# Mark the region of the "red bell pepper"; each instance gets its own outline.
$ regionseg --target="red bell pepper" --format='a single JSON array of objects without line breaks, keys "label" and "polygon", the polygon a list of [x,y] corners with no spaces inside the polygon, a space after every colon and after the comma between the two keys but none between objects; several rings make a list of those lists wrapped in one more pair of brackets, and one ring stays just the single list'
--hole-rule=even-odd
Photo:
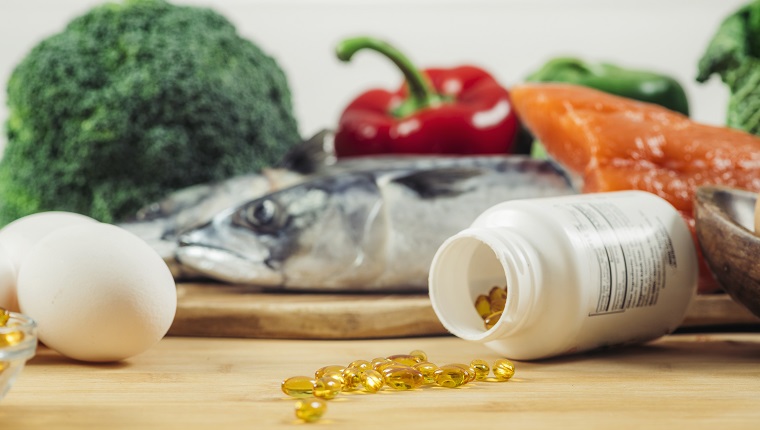
[{"label": "red bell pepper", "polygon": [[335,150],[338,157],[391,153],[414,154],[501,154],[514,152],[519,126],[519,122],[512,108],[508,91],[484,70],[469,65],[448,69],[433,69],[419,70],[402,54],[387,43],[368,37],[345,39],[337,48],[338,58],[348,62],[356,52],[362,49],[371,49],[383,54],[396,64],[404,75],[406,83],[396,91],[374,89],[364,93],[350,103],[341,115],[335,137]]}]

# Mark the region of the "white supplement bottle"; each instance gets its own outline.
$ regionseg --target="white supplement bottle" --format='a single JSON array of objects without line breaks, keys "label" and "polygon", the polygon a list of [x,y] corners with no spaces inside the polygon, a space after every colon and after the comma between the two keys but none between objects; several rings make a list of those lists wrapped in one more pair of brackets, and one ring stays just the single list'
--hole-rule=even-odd
[{"label": "white supplement bottle", "polygon": [[[696,251],[689,229],[678,211],[661,197],[641,191],[617,192],[510,201],[496,205],[479,216],[470,227],[445,241],[434,256],[429,277],[429,292],[434,310],[446,329],[460,338],[483,343],[504,356],[518,360],[533,360],[609,346],[649,341],[671,332],[681,323],[691,299],[696,293],[698,270]],[[475,309],[475,299],[482,294],[487,294],[493,286],[506,287],[506,305],[501,317],[493,327],[486,330],[483,319]]]}]

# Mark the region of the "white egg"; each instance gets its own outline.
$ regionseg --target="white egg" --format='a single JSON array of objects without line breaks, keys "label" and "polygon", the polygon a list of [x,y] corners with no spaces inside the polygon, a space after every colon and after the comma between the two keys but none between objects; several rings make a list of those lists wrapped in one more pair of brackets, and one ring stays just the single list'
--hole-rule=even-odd
[{"label": "white egg", "polygon": [[48,234],[60,228],[85,223],[96,223],[97,221],[89,217],[75,213],[56,211],[38,213],[20,218],[8,224],[0,230],[0,246],[2,250],[0,254],[0,307],[15,311],[19,311],[16,289],[16,281],[19,267],[28,252],[37,242]]},{"label": "white egg", "polygon": [[29,251],[21,265],[18,278],[18,297],[21,311],[37,321],[39,339],[49,347],[71,358],[86,361],[104,362],[121,360],[144,352],[160,340],[167,332],[174,318],[177,302],[176,287],[170,271],[159,255],[143,240],[121,228],[108,224],[88,223],[63,228],[48,234]]},{"label": "white egg", "polygon": [[27,252],[41,239],[51,232],[64,227],[85,223],[92,223],[97,221],[84,215],[69,212],[55,211],[37,213],[20,218],[8,224],[0,230],[0,242],[8,252],[14,267],[18,269]]}]

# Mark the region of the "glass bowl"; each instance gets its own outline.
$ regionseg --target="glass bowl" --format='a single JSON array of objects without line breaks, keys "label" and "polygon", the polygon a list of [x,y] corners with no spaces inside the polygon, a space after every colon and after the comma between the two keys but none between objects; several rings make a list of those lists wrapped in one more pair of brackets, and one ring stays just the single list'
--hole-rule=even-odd
[{"label": "glass bowl", "polygon": [[13,312],[4,312],[0,307],[0,400],[6,395],[28,360],[35,355],[37,344],[37,327],[35,322],[27,316]]}]

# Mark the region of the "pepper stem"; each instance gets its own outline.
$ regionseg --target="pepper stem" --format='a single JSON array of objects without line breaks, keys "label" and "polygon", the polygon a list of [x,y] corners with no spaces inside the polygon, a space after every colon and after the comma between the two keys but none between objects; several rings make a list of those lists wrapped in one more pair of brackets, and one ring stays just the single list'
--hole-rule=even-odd
[{"label": "pepper stem", "polygon": [[356,37],[347,39],[339,43],[336,49],[337,57],[344,62],[350,61],[354,54],[360,50],[367,49],[377,51],[392,61],[400,70],[403,74],[408,87],[409,97],[399,106],[391,112],[394,116],[404,117],[424,108],[441,104],[442,97],[431,87],[421,71],[402,53],[386,42],[370,37]]}]

